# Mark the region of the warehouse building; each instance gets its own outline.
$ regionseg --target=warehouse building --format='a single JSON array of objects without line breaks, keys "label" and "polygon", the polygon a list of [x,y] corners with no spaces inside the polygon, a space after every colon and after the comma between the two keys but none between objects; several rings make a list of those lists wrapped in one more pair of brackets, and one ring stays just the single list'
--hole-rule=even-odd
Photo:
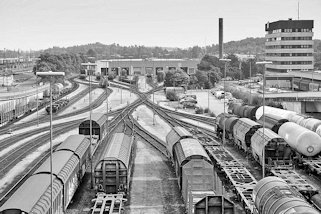
[{"label": "warehouse building", "polygon": [[180,68],[189,74],[194,74],[200,61],[199,59],[168,59],[150,58],[148,59],[120,59],[104,60],[96,61],[96,65],[95,71],[96,75],[99,74],[103,76],[106,75],[106,70],[109,74],[113,73],[119,75],[121,71],[126,71],[128,75],[156,75],[157,71],[164,71],[166,72],[172,69],[176,70]]}]

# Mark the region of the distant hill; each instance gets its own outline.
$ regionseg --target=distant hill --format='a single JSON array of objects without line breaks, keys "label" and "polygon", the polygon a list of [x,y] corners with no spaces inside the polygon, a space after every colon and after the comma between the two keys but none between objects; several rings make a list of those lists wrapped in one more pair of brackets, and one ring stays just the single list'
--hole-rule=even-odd
[{"label": "distant hill", "polygon": [[[82,45],[77,45],[69,47],[54,47],[39,51],[33,51],[32,56],[38,56],[42,53],[59,54],[69,53],[76,54],[82,53],[90,57],[95,57],[95,59],[132,58],[148,58],[152,57],[173,58],[202,58],[206,54],[213,54],[215,55],[219,53],[219,45],[217,44],[209,45],[205,47],[196,46],[185,49],[183,49],[172,47],[148,47],[139,45],[125,46],[121,46],[118,44],[103,44],[99,42]],[[250,37],[239,41],[230,41],[224,44],[224,53],[229,54],[240,54],[263,55],[265,50],[265,37],[258,37],[256,38]],[[315,38],[315,52],[321,52],[321,40]],[[6,57],[17,57],[17,52],[10,50],[6,50]],[[29,55],[29,53],[20,52],[20,56]],[[3,56],[3,50],[0,50],[0,56]]]},{"label": "distant hill", "polygon": [[[204,47],[195,46],[187,49],[183,49],[172,47],[150,47],[134,45],[135,46],[121,46],[118,44],[112,44],[108,45],[97,42],[90,44],[73,46],[71,47],[53,47],[42,51],[47,52],[52,54],[71,53],[77,54],[82,53],[95,57],[99,59],[114,58],[122,57],[123,58],[147,58],[152,57],[175,58],[198,58],[202,57],[205,53],[218,54],[219,48],[218,44]],[[264,46],[265,38],[248,38],[238,41],[231,41],[224,44],[224,52],[228,54],[230,53],[233,54],[237,53],[242,54],[251,54],[255,55],[264,53]]]}]

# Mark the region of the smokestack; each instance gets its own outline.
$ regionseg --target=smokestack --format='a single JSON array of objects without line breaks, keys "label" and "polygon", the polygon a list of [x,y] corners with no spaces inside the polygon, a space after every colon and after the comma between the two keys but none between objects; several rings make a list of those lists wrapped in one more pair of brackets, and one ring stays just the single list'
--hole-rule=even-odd
[{"label": "smokestack", "polygon": [[222,59],[223,57],[223,18],[219,18],[219,58]]}]

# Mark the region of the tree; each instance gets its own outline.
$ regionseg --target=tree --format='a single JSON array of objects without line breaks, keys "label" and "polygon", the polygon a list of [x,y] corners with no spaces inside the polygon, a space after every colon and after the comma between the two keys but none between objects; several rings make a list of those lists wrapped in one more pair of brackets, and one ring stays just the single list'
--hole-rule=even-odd
[{"label": "tree", "polygon": [[89,49],[86,54],[88,57],[95,57],[96,59],[97,55],[97,52],[95,50],[91,49]]},{"label": "tree", "polygon": [[196,77],[198,81],[199,86],[204,88],[205,87],[205,83],[208,82],[208,73],[204,71],[200,70],[197,70],[195,74]]},{"label": "tree", "polygon": [[190,80],[188,74],[184,71],[181,69],[179,69],[175,70],[173,69],[166,73],[165,78],[164,85],[165,87],[174,86],[180,86],[187,87],[187,84],[188,86]]}]

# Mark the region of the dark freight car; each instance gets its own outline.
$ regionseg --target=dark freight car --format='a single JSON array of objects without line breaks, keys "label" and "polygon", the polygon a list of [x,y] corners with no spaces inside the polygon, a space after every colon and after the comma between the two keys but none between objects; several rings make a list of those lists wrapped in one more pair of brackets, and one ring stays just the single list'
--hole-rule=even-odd
[{"label": "dark freight car", "polygon": [[97,165],[96,165],[94,174],[95,180],[95,187],[97,191],[102,192],[109,194],[123,193],[127,195],[129,188],[130,178],[131,174],[133,139],[129,136],[122,133],[115,133],[103,154]]},{"label": "dark freight car", "polygon": [[[261,124],[262,126],[264,122],[265,122],[265,127],[270,129],[276,133],[278,133],[278,131],[281,125],[285,123],[285,122],[289,122],[288,120],[278,116],[270,114],[264,114],[266,115],[262,115],[262,116],[257,122]],[[265,121],[264,120],[265,117]]]}]

